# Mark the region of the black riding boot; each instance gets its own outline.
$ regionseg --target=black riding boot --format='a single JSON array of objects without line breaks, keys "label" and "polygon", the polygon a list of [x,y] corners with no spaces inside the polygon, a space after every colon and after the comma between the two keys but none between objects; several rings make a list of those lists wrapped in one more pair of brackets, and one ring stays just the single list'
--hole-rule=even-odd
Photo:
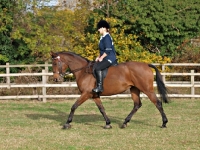
[{"label": "black riding boot", "polygon": [[92,90],[92,91],[97,93],[102,92],[103,92],[103,76],[102,71],[97,71],[96,74],[97,83],[97,87]]}]

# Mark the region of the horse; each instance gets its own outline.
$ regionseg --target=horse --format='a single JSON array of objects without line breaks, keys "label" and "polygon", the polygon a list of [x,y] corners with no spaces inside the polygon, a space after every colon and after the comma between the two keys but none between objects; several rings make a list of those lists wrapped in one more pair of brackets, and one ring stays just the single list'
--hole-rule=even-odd
[{"label": "horse", "polygon": [[[126,128],[132,117],[142,105],[140,97],[140,93],[142,92],[147,95],[150,100],[156,107],[159,111],[161,115],[162,119],[162,124],[161,128],[165,128],[168,121],[166,115],[162,106],[162,102],[167,103],[169,102],[167,94],[168,94],[167,89],[162,79],[162,77],[158,69],[154,65],[141,62],[132,61],[121,63],[115,66],[109,66],[106,77],[104,79],[103,84],[104,92],[97,94],[91,91],[95,87],[96,81],[91,70],[94,63],[94,61],[90,61],[82,56],[72,52],[66,52],[51,52],[52,62],[53,78],[55,82],[59,81],[60,77],[62,77],[66,74],[66,70],[70,69],[72,73],[75,77],[78,88],[80,92],[80,96],[72,106],[68,118],[66,122],[63,126],[63,129],[67,129],[71,128],[71,123],[73,119],[75,111],[79,106],[91,97],[96,104],[106,123],[104,127],[106,129],[112,129],[111,122],[106,113],[104,107],[100,98],[100,96],[109,96],[118,94],[130,89],[131,96],[134,103],[134,107],[125,119],[121,127],[122,128]],[[161,100],[159,100],[154,91],[153,83],[154,81],[154,76],[153,72],[151,68],[152,68],[156,71],[156,75],[155,79],[157,84],[157,88],[161,98]]]}]

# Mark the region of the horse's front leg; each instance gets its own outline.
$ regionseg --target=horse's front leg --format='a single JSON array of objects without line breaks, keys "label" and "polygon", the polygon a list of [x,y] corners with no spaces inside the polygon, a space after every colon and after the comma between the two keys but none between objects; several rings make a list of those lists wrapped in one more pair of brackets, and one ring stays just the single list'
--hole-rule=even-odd
[{"label": "horse's front leg", "polygon": [[109,124],[111,123],[109,118],[108,117],[105,112],[105,110],[101,101],[100,98],[94,98],[94,101],[99,109],[99,110],[103,116],[106,122],[106,126],[105,124],[104,129],[109,129],[113,127]]},{"label": "horse's front leg", "polygon": [[75,111],[78,107],[79,106],[83,103],[88,99],[90,98],[90,94],[88,93],[82,93],[82,94],[78,99],[73,105],[71,108],[71,110],[67,120],[65,124],[63,125],[63,129],[67,129],[71,128],[70,122],[71,123],[72,122]]}]

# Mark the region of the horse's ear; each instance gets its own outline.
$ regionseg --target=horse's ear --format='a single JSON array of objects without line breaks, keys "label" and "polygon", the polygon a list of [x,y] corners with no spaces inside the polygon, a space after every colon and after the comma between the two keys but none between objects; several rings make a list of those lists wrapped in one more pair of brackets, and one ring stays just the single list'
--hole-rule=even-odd
[{"label": "horse's ear", "polygon": [[57,57],[57,54],[51,51],[50,54],[52,57],[52,58]]}]

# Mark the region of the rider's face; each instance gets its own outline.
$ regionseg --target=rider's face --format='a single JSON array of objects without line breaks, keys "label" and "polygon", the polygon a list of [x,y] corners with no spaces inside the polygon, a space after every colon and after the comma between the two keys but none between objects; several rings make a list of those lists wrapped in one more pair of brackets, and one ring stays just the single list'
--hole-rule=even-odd
[{"label": "rider's face", "polygon": [[103,28],[99,28],[98,30],[101,35],[104,35],[106,32],[106,28],[102,27]]}]

